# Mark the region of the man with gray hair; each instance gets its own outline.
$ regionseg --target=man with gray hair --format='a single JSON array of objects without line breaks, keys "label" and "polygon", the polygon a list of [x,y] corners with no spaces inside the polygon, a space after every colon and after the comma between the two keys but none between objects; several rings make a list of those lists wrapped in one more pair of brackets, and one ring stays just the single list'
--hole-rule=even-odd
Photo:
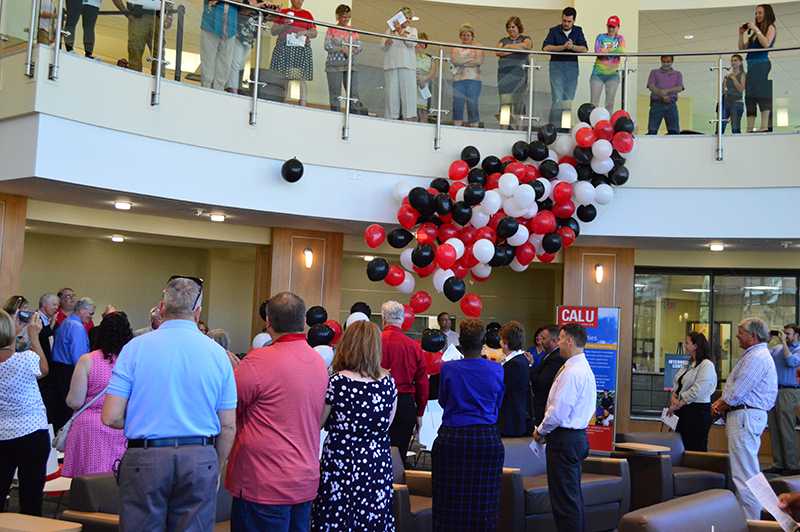
[{"label": "man with gray hair", "polygon": [[216,496],[219,485],[220,472],[228,457],[236,431],[235,414],[237,395],[232,367],[224,349],[197,329],[202,299],[202,279],[188,276],[172,276],[163,292],[160,313],[164,321],[157,330],[134,338],[121,350],[109,383],[102,412],[102,422],[109,427],[123,429],[128,442],[119,470],[121,530],[179,530],[211,532],[214,528]]},{"label": "man with gray hair", "polygon": [[396,413],[389,430],[391,445],[397,447],[404,462],[414,430],[419,430],[428,399],[429,385],[425,362],[420,344],[406,336],[401,329],[405,318],[405,311],[403,305],[395,301],[387,301],[381,307],[382,319],[384,328],[382,334],[382,368],[389,370],[396,384],[398,393]]},{"label": "man with gray hair", "polygon": [[134,337],[142,335],[153,331],[159,328],[162,321],[161,313],[159,304],[150,309],[149,313],[150,325],[146,327],[138,329],[133,333]]},{"label": "man with gray hair", "polygon": [[712,413],[716,415],[726,415],[726,428],[732,477],[741,506],[748,519],[759,519],[761,512],[761,505],[745,483],[760,471],[758,456],[762,433],[767,424],[768,412],[774,405],[777,394],[777,375],[774,362],[767,346],[769,331],[765,322],[757,318],[747,318],[738,325],[737,338],[740,346],[744,351],[736,365],[729,375],[720,398],[712,406]]}]

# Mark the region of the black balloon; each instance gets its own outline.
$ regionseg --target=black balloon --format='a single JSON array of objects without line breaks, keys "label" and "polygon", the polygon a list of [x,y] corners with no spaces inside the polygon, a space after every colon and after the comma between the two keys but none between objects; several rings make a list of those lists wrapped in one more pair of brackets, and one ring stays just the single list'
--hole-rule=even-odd
[{"label": "black balloon", "polygon": [[514,217],[506,216],[500,220],[497,226],[496,230],[496,234],[499,238],[504,239],[508,238],[514,235],[517,231],[519,227],[519,223]]},{"label": "black balloon", "polygon": [[335,336],[334,330],[324,323],[319,323],[310,327],[310,328],[307,334],[307,342],[312,347],[316,347],[322,345],[330,345]]},{"label": "black balloon", "polygon": [[449,214],[452,210],[453,202],[449,195],[450,194],[443,193],[438,195],[437,196],[435,201],[436,205],[436,213],[442,216]]},{"label": "black balloon", "polygon": [[480,168],[473,168],[468,172],[467,180],[469,184],[478,184],[484,186],[486,182],[486,175],[484,171]]},{"label": "black balloon", "polygon": [[508,244],[498,244],[495,248],[495,253],[492,259],[490,260],[489,265],[493,267],[497,267],[508,266],[514,258],[515,254],[515,250],[514,247]]},{"label": "black balloon", "polygon": [[633,120],[624,116],[620,116],[614,124],[614,132],[620,132],[624,131],[632,134],[635,128]]},{"label": "black balloon", "polygon": [[532,159],[536,161],[542,161],[546,159],[549,154],[549,150],[546,145],[542,142],[537,140],[532,142],[528,144],[528,156]]},{"label": "black balloon", "polygon": [[606,180],[605,176],[593,175],[590,181],[593,187],[595,187],[595,188],[601,184],[605,184]]},{"label": "black balloon", "polygon": [[321,306],[313,306],[307,309],[306,316],[306,324],[310,327],[317,324],[325,322],[328,318],[326,310]]},{"label": "black balloon", "polygon": [[421,187],[413,187],[408,195],[410,205],[422,215],[429,215],[433,213],[435,209],[434,200],[427,190]]},{"label": "black balloon", "polygon": [[472,214],[472,208],[463,201],[455,203],[452,208],[451,214],[454,221],[460,225],[464,226],[471,220]]},{"label": "black balloon", "polygon": [[447,339],[445,334],[439,329],[432,329],[428,328],[423,330],[421,340],[422,349],[427,352],[434,353],[444,350],[447,345]]},{"label": "black balloon", "polygon": [[593,172],[589,165],[581,164],[576,167],[577,176],[579,181],[591,181]]},{"label": "black balloon", "polygon": [[543,197],[545,192],[545,188],[542,182],[537,180],[533,180],[528,184],[534,189],[535,195],[535,199],[538,200]]},{"label": "black balloon", "polygon": [[587,205],[579,205],[576,211],[578,219],[583,222],[588,223],[592,221],[596,218],[597,214],[597,210],[595,206],[591,204]]},{"label": "black balloon", "polygon": [[442,193],[448,193],[450,186],[450,180],[443,178],[435,178],[430,184],[431,188],[435,189]]},{"label": "black balloon", "polygon": [[293,158],[284,162],[281,168],[281,176],[288,182],[293,183],[299,181],[303,175],[304,169],[302,162],[295,158]]},{"label": "black balloon", "polygon": [[390,232],[387,236],[387,241],[392,248],[399,249],[404,248],[411,242],[414,237],[410,232],[402,228],[396,228]]},{"label": "black balloon", "polygon": [[452,302],[457,302],[461,300],[465,294],[466,290],[466,286],[463,280],[457,277],[453,276],[445,280],[443,291],[446,297]]},{"label": "black balloon", "polygon": [[541,126],[537,134],[538,139],[546,145],[554,143],[557,137],[557,129],[552,123],[548,123]]},{"label": "black balloon", "polygon": [[424,244],[416,247],[412,253],[412,263],[419,268],[424,268],[430,265],[433,261],[435,257],[435,249],[429,244]]},{"label": "black balloon", "polygon": [[491,155],[484,158],[481,166],[485,173],[489,175],[503,171],[503,165],[498,157]]},{"label": "black balloon", "polygon": [[487,330],[484,339],[484,344],[488,347],[494,349],[500,349],[500,342],[499,329],[488,329],[487,325]]},{"label": "black balloon", "polygon": [[375,258],[367,264],[367,275],[370,281],[376,282],[381,281],[387,276],[389,269],[389,264],[384,258]]},{"label": "black balloon", "polygon": [[583,103],[578,109],[578,117],[581,122],[590,123],[590,116],[591,112],[595,109],[595,105],[591,103]]},{"label": "black balloon", "polygon": [[537,200],[538,209],[539,211],[544,210],[552,210],[552,209],[554,205],[552,198],[548,198],[540,202],[538,201]]},{"label": "black balloon", "polygon": [[542,247],[546,253],[557,253],[561,249],[562,245],[562,239],[560,235],[555,232],[545,234],[542,240]]},{"label": "black balloon", "polygon": [[615,165],[623,164],[627,161],[626,160],[617,150],[613,150],[610,158],[611,158]]},{"label": "black balloon", "polygon": [[474,206],[480,204],[483,200],[485,196],[485,192],[484,188],[480,185],[476,184],[470,184],[465,188],[464,193],[464,202],[470,206]]},{"label": "black balloon", "polygon": [[467,163],[469,167],[473,167],[477,165],[480,161],[480,154],[477,148],[473,146],[468,146],[463,148],[461,152],[461,159]]},{"label": "black balloon", "polygon": [[622,186],[628,181],[629,177],[629,172],[627,168],[623,165],[616,165],[611,171],[608,176],[610,183],[615,186]]},{"label": "black balloon", "polygon": [[571,228],[575,234],[576,238],[580,235],[580,225],[578,221],[573,218],[569,218],[565,219],[557,218],[557,224],[559,228],[565,226]]},{"label": "black balloon", "polygon": [[557,175],[559,171],[559,167],[557,163],[551,159],[548,159],[541,162],[539,166],[539,172],[541,176],[550,179],[554,179]]},{"label": "black balloon", "polygon": [[524,141],[520,140],[513,144],[511,153],[514,158],[518,161],[525,161],[528,157],[528,144]]},{"label": "black balloon", "polygon": [[591,148],[583,148],[576,146],[573,152],[573,156],[576,160],[579,165],[589,165],[591,162],[593,156]]}]

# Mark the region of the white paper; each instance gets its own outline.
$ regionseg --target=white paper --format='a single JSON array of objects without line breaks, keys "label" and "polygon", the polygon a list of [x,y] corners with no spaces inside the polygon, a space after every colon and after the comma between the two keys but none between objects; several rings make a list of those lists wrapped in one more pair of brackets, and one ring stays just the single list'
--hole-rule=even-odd
[{"label": "white paper", "polygon": [[393,31],[399,26],[407,21],[407,17],[405,15],[402,10],[392,16],[387,22],[390,31]]},{"label": "white paper", "polygon": [[529,447],[535,456],[539,457],[544,455],[545,451],[546,444],[537,442],[538,441],[533,440],[529,446]]},{"label": "white paper", "polygon": [[444,352],[441,358],[442,362],[446,362],[456,360],[460,360],[464,358],[462,354],[458,350],[455,345],[451,344],[447,348]]},{"label": "white paper", "polygon": [[424,100],[431,98],[432,94],[427,84],[419,89],[419,93],[420,97]]},{"label": "white paper", "polygon": [[287,46],[292,47],[301,47],[305,46],[306,42],[306,35],[301,35],[294,33],[289,33],[286,38],[286,42]]},{"label": "white paper", "polygon": [[674,431],[675,431],[678,423],[679,417],[674,414],[668,414],[668,408],[664,408],[662,411],[661,418],[662,423]]},{"label": "white paper", "polygon": [[746,482],[747,486],[759,502],[776,520],[784,531],[789,532],[795,531],[798,525],[789,514],[778,507],[778,498],[763,473],[758,473]]}]

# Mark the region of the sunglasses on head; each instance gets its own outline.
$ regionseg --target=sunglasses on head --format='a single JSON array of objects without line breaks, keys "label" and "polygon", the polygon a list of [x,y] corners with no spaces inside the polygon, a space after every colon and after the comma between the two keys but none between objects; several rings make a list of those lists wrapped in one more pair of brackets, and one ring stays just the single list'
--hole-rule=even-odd
[{"label": "sunglasses on head", "polygon": [[168,279],[168,284],[177,279],[187,279],[192,281],[197,284],[200,289],[193,305],[192,309],[196,309],[200,298],[202,295],[204,279],[192,276],[180,275],[173,275]]}]

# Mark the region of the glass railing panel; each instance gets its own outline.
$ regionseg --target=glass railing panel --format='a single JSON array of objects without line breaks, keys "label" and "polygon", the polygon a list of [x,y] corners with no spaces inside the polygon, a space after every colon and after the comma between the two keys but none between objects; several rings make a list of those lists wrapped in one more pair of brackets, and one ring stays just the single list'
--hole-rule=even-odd
[{"label": "glass railing panel", "polygon": [[[33,0],[1,0],[0,5],[0,57],[25,50],[27,44],[31,23],[31,13]],[[41,22],[44,28],[48,28],[55,10],[46,13],[47,17],[42,17]],[[35,28],[34,39],[39,33]],[[38,20],[34,27],[38,28]]]},{"label": "glass railing panel", "polygon": [[500,57],[494,52],[455,47],[444,48],[445,55],[450,61],[446,63],[443,105],[449,112],[446,119],[443,123],[457,126],[476,127],[495,129],[526,130],[527,126],[526,120],[528,103],[528,73],[522,66],[527,63],[527,56],[517,60]]},{"label": "glass railing panel", "polygon": [[[766,108],[772,108],[767,125],[767,129],[771,128],[775,132],[791,132],[796,133],[800,128],[800,101],[796,98],[798,82],[800,75],[800,50],[786,51],[769,53],[769,72],[765,81],[762,72],[766,67],[755,66],[755,71],[761,78],[753,78],[753,64],[748,64],[746,58],[744,68],[750,75],[747,86],[752,86],[756,92],[762,94],[755,106],[751,105],[756,115],[751,120],[754,128],[758,130],[765,129],[762,120],[763,115],[759,105],[762,101],[766,104]],[[746,111],[742,127],[743,132],[749,124]]]}]

